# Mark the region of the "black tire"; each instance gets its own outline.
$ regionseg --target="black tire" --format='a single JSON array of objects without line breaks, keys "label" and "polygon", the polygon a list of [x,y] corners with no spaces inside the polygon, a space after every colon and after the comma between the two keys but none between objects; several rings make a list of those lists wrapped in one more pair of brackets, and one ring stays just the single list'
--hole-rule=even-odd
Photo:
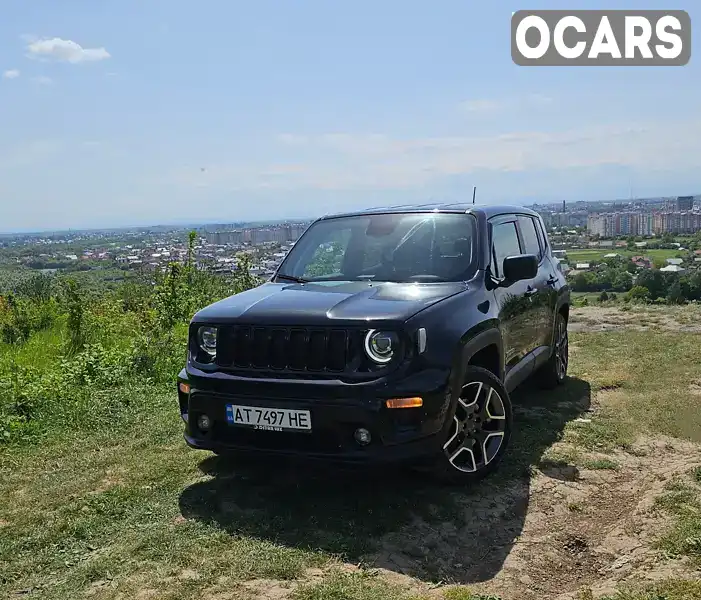
[{"label": "black tire", "polygon": [[566,378],[569,359],[568,344],[567,319],[561,313],[557,313],[555,320],[553,346],[549,360],[536,374],[538,383],[543,389],[553,389],[562,384]]},{"label": "black tire", "polygon": [[450,414],[453,422],[450,427],[440,455],[435,459],[431,471],[443,482],[462,485],[478,481],[495,470],[500,462],[509,444],[513,425],[512,407],[508,392],[501,381],[492,373],[484,368],[468,366],[464,376],[463,383],[456,403],[455,412]]}]

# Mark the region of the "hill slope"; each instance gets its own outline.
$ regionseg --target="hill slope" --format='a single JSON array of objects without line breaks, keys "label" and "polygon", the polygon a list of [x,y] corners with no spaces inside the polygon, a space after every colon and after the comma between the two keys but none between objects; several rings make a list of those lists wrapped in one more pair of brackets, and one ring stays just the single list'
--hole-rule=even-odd
[{"label": "hill slope", "polygon": [[[39,598],[120,598],[297,599],[301,600],[443,598],[459,600],[495,594],[505,599],[600,597],[620,591],[622,598],[701,598],[701,584],[696,581],[701,553],[701,345],[694,325],[701,322],[701,311],[692,306],[679,309],[578,309],[573,312],[570,377],[566,386],[550,394],[526,388],[515,392],[517,433],[508,459],[497,474],[473,489],[447,490],[412,473],[357,473],[232,463],[183,446],[174,390],[156,380],[89,387],[85,398],[69,394],[65,415],[49,410],[41,419],[55,419],[0,449],[0,597],[20,593]],[[61,359],[63,323],[34,335],[21,349],[0,348],[0,360],[20,370],[30,364],[49,377]],[[83,365],[83,376],[107,377]],[[124,344],[116,343],[105,351],[118,353]]]}]

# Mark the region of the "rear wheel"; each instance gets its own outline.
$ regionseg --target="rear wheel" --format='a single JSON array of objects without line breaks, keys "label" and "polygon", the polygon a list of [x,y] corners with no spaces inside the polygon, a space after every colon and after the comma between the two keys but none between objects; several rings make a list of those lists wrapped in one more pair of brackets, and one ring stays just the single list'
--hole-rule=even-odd
[{"label": "rear wheel", "polygon": [[551,389],[563,383],[566,379],[569,357],[567,322],[566,318],[561,313],[557,313],[555,321],[555,340],[550,359],[538,372],[538,379],[541,386],[547,389]]},{"label": "rear wheel", "polygon": [[500,380],[489,371],[480,367],[468,366],[447,438],[443,446],[441,455],[436,461],[435,472],[442,479],[451,483],[467,483],[478,480],[492,472],[500,461],[508,445],[512,429],[512,408],[508,393]]}]

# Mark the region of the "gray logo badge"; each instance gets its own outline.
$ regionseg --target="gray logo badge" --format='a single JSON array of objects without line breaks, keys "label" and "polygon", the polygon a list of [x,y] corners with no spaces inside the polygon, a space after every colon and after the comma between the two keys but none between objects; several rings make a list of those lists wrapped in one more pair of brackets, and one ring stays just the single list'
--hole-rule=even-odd
[{"label": "gray logo badge", "polygon": [[684,66],[689,62],[691,55],[691,22],[688,12],[680,10],[532,10],[523,10],[513,13],[511,24],[511,48],[513,61],[519,66]]}]

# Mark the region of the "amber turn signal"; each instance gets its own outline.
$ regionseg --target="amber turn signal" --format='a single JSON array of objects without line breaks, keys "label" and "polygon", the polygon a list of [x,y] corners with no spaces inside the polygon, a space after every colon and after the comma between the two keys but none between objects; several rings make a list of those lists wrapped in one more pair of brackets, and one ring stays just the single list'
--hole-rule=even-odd
[{"label": "amber turn signal", "polygon": [[417,408],[423,406],[423,399],[419,397],[414,397],[410,398],[390,399],[386,401],[386,407],[390,409],[411,408]]},{"label": "amber turn signal", "polygon": [[179,382],[179,390],[184,394],[189,394],[191,389],[189,384],[181,382],[180,384]]}]

